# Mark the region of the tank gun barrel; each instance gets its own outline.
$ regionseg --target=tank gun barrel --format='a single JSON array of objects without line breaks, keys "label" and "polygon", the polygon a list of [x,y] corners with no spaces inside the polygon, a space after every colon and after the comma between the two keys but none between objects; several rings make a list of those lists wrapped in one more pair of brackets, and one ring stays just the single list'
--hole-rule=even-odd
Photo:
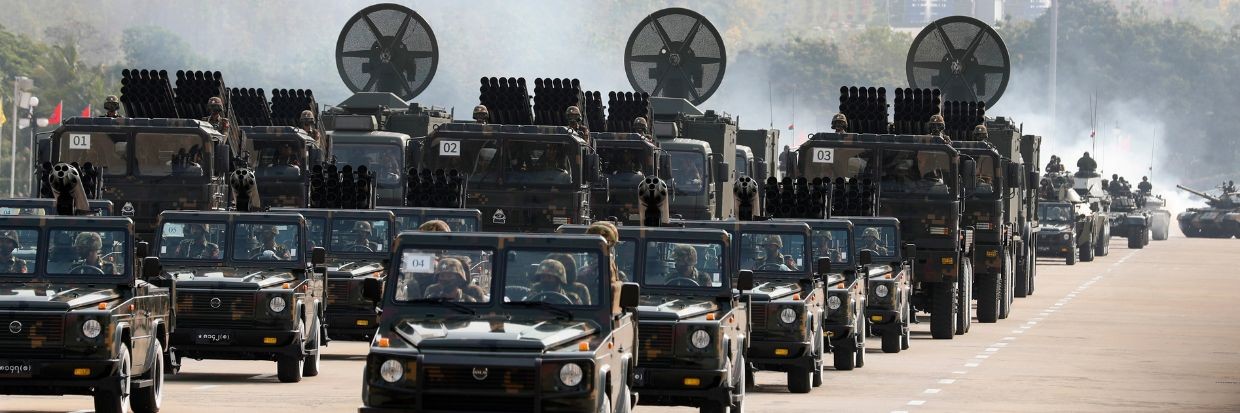
[{"label": "tank gun barrel", "polygon": [[1220,200],[1217,198],[1209,195],[1203,192],[1200,192],[1177,184],[1176,187],[1180,189],[1203,198],[1210,202],[1217,202]]}]

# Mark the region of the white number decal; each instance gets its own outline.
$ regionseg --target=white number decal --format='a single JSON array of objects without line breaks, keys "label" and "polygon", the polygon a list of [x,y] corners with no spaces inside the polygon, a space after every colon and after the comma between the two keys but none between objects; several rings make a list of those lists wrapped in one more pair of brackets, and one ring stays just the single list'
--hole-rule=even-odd
[{"label": "white number decal", "polygon": [[69,144],[70,149],[81,150],[89,150],[91,145],[91,140],[89,134],[69,134],[70,146]]},{"label": "white number decal", "polygon": [[440,156],[445,156],[460,157],[460,141],[455,141],[441,140],[439,144],[439,152]]},{"label": "white number decal", "polygon": [[834,148],[813,148],[813,157],[812,161],[815,163],[834,163]]},{"label": "white number decal", "polygon": [[411,252],[405,252],[402,257],[402,272],[409,273],[430,273],[434,271],[434,256],[429,254],[419,254]]}]

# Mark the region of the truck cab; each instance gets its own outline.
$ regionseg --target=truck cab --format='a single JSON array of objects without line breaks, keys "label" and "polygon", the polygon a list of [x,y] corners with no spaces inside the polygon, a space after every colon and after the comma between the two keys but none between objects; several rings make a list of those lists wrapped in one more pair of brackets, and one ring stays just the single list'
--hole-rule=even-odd
[{"label": "truck cab", "polygon": [[619,222],[627,224],[637,224],[639,203],[635,191],[641,181],[648,176],[657,176],[670,182],[670,160],[658,144],[642,135],[633,133],[591,133],[600,160],[602,181],[593,186],[591,205],[595,219],[605,219],[613,217]]},{"label": "truck cab", "polygon": [[272,207],[283,207],[296,208],[308,206],[309,187],[306,183],[308,179],[309,167],[324,162],[324,152],[317,141],[300,128],[288,126],[242,126],[241,130],[246,137],[245,148],[259,188],[262,205]]}]

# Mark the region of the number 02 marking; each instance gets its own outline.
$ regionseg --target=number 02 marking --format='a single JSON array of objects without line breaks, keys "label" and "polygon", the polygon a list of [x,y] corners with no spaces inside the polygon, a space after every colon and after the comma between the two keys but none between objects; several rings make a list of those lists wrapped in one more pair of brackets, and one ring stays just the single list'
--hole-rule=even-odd
[{"label": "number 02 marking", "polygon": [[70,149],[82,149],[89,150],[91,141],[89,134],[70,134],[69,137],[70,145]]},{"label": "number 02 marking", "polygon": [[813,155],[813,159],[812,159],[814,163],[834,163],[834,148],[814,148]]},{"label": "number 02 marking", "polygon": [[440,156],[447,156],[460,157],[460,141],[452,141],[445,140],[441,141],[440,140],[439,149]]}]

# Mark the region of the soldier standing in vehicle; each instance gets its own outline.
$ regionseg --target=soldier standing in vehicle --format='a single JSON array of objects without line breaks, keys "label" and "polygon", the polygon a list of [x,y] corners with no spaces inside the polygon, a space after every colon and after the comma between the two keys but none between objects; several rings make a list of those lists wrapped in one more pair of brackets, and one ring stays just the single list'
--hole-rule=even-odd
[{"label": "soldier standing in vehicle", "polygon": [[582,304],[581,298],[567,289],[568,285],[565,267],[559,261],[552,259],[545,259],[539,265],[534,277],[536,281],[531,287],[527,297],[533,297],[541,294],[554,295],[561,295],[568,298],[570,302],[566,304]]},{"label": "soldier standing in vehicle", "polygon": [[864,250],[867,249],[873,251],[875,254],[884,256],[889,255],[889,250],[881,243],[879,231],[875,228],[866,228],[863,232],[860,249]]},{"label": "soldier standing in vehicle", "polygon": [[833,117],[831,123],[831,127],[835,133],[840,134],[847,133],[848,126],[848,122],[846,116],[841,113],[836,113]]},{"label": "soldier standing in vehicle", "polygon": [[208,102],[208,108],[210,115],[202,120],[209,123],[218,131],[222,134],[227,135],[230,128],[230,120],[223,115],[224,109],[222,98],[217,97],[211,97]]},{"label": "soldier standing in vehicle", "polygon": [[1152,190],[1152,185],[1149,181],[1147,176],[1143,176],[1141,181],[1138,185],[1138,189],[1141,193],[1145,194],[1149,194]]},{"label": "soldier standing in vehicle", "polygon": [[707,287],[713,286],[714,282],[710,274],[699,271],[696,267],[698,263],[698,254],[695,247],[688,245],[676,245],[673,249],[674,273],[668,275],[665,282],[674,279],[682,278],[694,281],[698,286]]},{"label": "soldier standing in vehicle", "polygon": [[[250,250],[249,253],[251,259],[258,258],[264,258],[286,260],[290,258],[288,251],[283,246],[276,242],[276,237],[279,233],[279,229],[273,225],[260,225],[256,232],[256,237],[258,241],[258,246]],[[273,257],[266,257],[268,251],[273,253]]]},{"label": "soldier standing in vehicle", "polygon": [[114,95],[110,95],[105,98],[104,106],[105,114],[101,117],[112,118],[120,118],[119,111],[120,107],[120,103],[118,98]]},{"label": "soldier standing in vehicle", "polygon": [[316,123],[314,113],[309,110],[303,110],[300,115],[299,120],[299,126],[304,132],[318,143],[322,147],[326,147],[326,142],[322,142]]},{"label": "soldier standing in vehicle", "polygon": [[481,124],[487,124],[489,120],[489,112],[485,105],[477,105],[473,110],[472,116],[476,123]]},{"label": "soldier standing in vehicle", "polygon": [[0,273],[9,274],[24,274],[28,272],[27,264],[25,260],[13,256],[13,252],[20,247],[19,238],[16,231],[2,231],[0,234]]},{"label": "soldier standing in vehicle", "polygon": [[1081,173],[1086,174],[1095,174],[1097,169],[1097,164],[1095,160],[1090,156],[1089,152],[1084,152],[1083,156],[1079,159],[1077,163],[1078,169]]},{"label": "soldier standing in vehicle", "polygon": [[929,123],[929,129],[931,135],[941,135],[945,129],[945,122],[943,116],[938,114],[936,114],[931,116]]},{"label": "soldier standing in vehicle", "polygon": [[69,274],[105,274],[110,275],[115,274],[115,267],[113,263],[104,261],[100,255],[103,243],[100,235],[93,232],[81,232],[76,236],[74,245],[78,259],[71,264]]},{"label": "soldier standing in vehicle", "polygon": [[188,234],[185,239],[181,240],[174,254],[176,257],[196,259],[216,259],[220,258],[220,250],[218,245],[209,241],[207,231],[204,224],[191,223],[186,225],[186,231]]},{"label": "soldier standing in vehicle", "polygon": [[[616,249],[619,244],[618,229],[614,224],[609,221],[598,221],[587,228],[586,233],[589,234],[600,235],[606,242],[606,252],[610,259],[605,259],[609,264],[611,274],[610,283],[613,294],[612,299],[612,314],[620,314],[623,310],[619,305],[620,292],[622,285],[627,279],[627,275],[620,271],[615,262]],[[587,270],[583,272],[586,282],[597,282],[599,275],[599,269],[597,266],[602,263],[595,263],[592,272]]]},{"label": "soldier standing in vehicle", "polygon": [[574,130],[585,140],[588,145],[592,146],[592,141],[588,129],[582,120],[582,115],[580,109],[576,106],[570,106],[566,109],[566,113],[565,117],[569,128]]}]

